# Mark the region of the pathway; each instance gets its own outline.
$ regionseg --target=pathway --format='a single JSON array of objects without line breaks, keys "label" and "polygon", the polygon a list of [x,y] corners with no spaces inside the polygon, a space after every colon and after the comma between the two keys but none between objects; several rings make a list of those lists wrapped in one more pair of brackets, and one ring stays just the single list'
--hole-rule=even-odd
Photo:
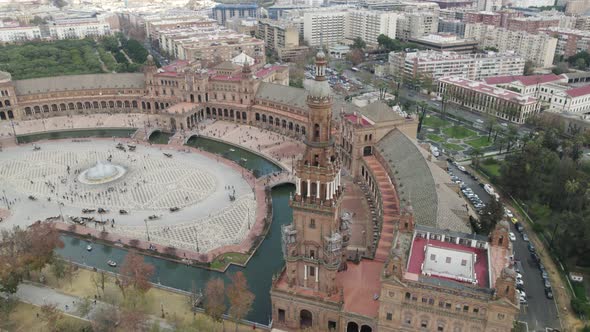
[{"label": "pathway", "polygon": [[[100,301],[92,303],[89,312],[83,315],[79,313],[80,304],[84,301],[82,298],[65,294],[51,288],[33,284],[25,283],[19,285],[17,292],[13,295],[21,301],[40,307],[44,305],[51,304],[56,305],[56,309],[65,314],[86,321],[90,321],[94,315],[98,312],[100,308],[107,308],[111,305]],[[152,326],[154,322],[159,322],[161,328],[172,331],[172,326],[165,321],[157,317],[150,315],[148,320],[145,325]]]}]

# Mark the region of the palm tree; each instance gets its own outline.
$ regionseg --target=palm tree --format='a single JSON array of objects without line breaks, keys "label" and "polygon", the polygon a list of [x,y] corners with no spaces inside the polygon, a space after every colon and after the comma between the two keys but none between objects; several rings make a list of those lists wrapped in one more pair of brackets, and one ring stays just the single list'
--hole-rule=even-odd
[{"label": "palm tree", "polygon": [[472,158],[471,162],[475,169],[479,169],[479,165],[480,161],[479,159],[482,155],[483,157],[483,152],[480,147],[475,147],[471,150],[470,154]]}]

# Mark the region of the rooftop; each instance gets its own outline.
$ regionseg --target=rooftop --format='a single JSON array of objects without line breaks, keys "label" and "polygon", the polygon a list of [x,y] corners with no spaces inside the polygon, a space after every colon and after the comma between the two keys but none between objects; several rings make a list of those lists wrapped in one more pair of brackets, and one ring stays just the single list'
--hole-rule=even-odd
[{"label": "rooftop", "polygon": [[581,87],[568,90],[565,92],[571,97],[578,97],[590,94],[590,85],[586,85],[586,86]]},{"label": "rooftop", "polygon": [[407,272],[418,276],[423,275],[435,278],[468,284],[472,284],[484,288],[488,288],[488,268],[487,253],[486,249],[473,247],[449,242],[423,238],[415,235],[408,261]]},{"label": "rooftop", "polygon": [[347,270],[336,274],[337,282],[341,284],[343,288],[344,298],[343,311],[359,314],[368,317],[377,317],[379,306],[379,300],[374,298],[380,294],[381,287],[380,278],[384,263],[370,260],[363,260],[358,264],[347,264]]},{"label": "rooftop", "polygon": [[260,85],[256,93],[256,100],[262,99],[275,102],[292,106],[303,109],[307,109],[307,105],[306,101],[307,95],[307,91],[303,89],[292,87],[276,84],[263,82]]},{"label": "rooftop", "polygon": [[42,78],[38,78],[14,81],[15,88],[18,95],[25,95],[30,94],[63,91],[88,90],[93,89],[111,89],[116,88],[120,89],[129,88],[144,88],[145,84],[144,73],[122,73],[110,74],[97,74],[79,75],[59,76]]},{"label": "rooftop", "polygon": [[376,123],[386,122],[388,121],[405,120],[390,107],[386,103],[382,101],[377,101],[360,108],[359,111],[360,114]]},{"label": "rooftop", "polygon": [[526,86],[534,85],[563,80],[566,78],[562,75],[548,74],[543,75],[534,75],[526,76],[522,75],[516,76],[512,75],[504,76],[498,76],[485,78],[484,81],[488,84],[493,84],[491,85],[500,84],[505,84],[515,82],[517,81],[521,83]]},{"label": "rooftop", "polygon": [[537,99],[532,97],[524,96],[519,93],[489,85],[485,83],[457,77],[445,77],[439,79],[439,81],[454,85],[463,87],[470,90],[475,91],[486,94],[490,96],[521,104],[535,103]]}]

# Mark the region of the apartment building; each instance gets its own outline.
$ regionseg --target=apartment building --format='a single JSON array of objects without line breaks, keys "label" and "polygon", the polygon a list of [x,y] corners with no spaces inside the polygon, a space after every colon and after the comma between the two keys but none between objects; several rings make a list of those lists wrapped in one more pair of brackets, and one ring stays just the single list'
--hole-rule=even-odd
[{"label": "apartment building", "polygon": [[473,38],[479,42],[479,47],[483,49],[491,47],[498,49],[499,52],[513,51],[528,60],[532,61],[536,65],[542,67],[548,67],[552,66],[557,44],[557,39],[545,34],[532,34],[522,31],[513,31],[503,28],[497,28],[477,23],[479,24],[466,24],[465,33],[465,39]]},{"label": "apartment building", "polygon": [[88,37],[98,37],[110,35],[112,34],[111,28],[108,23],[100,22],[94,23],[84,23],[66,24],[62,24],[48,25],[49,34],[51,39],[82,39]]},{"label": "apartment building", "polygon": [[41,39],[42,37],[40,27],[36,26],[26,27],[15,26],[17,27],[0,27],[0,43],[12,43]]},{"label": "apartment building", "polygon": [[181,17],[177,18],[156,16],[156,17],[145,18],[145,27],[146,37],[153,41],[159,40],[159,31],[178,28],[201,27],[213,27],[217,26],[217,22],[215,20],[202,16],[197,16]]},{"label": "apartment building", "polygon": [[566,4],[566,14],[575,15],[582,15],[590,9],[590,0],[569,0]]},{"label": "apartment building", "polygon": [[526,119],[539,112],[540,106],[536,97],[525,96],[516,92],[496,87],[485,83],[458,77],[445,77],[438,80],[438,93],[440,97],[445,96],[449,102],[452,102],[472,111],[484,113],[518,124],[524,124]]},{"label": "apartment building", "polygon": [[536,7],[548,6],[552,6],[555,4],[555,0],[510,0],[504,3],[505,6],[521,8]]},{"label": "apartment building", "polygon": [[465,33],[465,23],[459,20],[455,19],[451,20],[447,20],[439,19],[438,30],[439,33],[450,33],[456,35],[460,37],[463,37]]},{"label": "apartment building", "polygon": [[414,79],[427,75],[434,80],[444,77],[460,77],[472,80],[479,80],[493,76],[516,75],[522,75],[524,68],[525,60],[521,57],[512,53],[505,53],[501,54],[490,52],[486,54],[461,54],[453,52],[421,51],[414,52],[391,52],[389,55],[389,61],[391,73],[397,77],[402,77],[407,80]]},{"label": "apartment building", "polygon": [[217,21],[219,25],[225,25],[226,21],[236,18],[240,19],[247,18],[260,18],[261,10],[257,4],[253,3],[251,4],[218,4],[213,8],[212,13],[213,18]]},{"label": "apartment building", "polygon": [[536,16],[534,17],[514,17],[508,19],[507,29],[512,31],[527,32],[533,34],[539,32],[539,30],[548,28],[553,27],[560,27],[560,19],[555,17],[540,17]]},{"label": "apartment building", "polygon": [[399,18],[397,22],[396,37],[402,40],[408,40],[411,38],[417,38],[438,32],[438,24],[439,18],[437,12],[414,12],[412,13],[405,13],[401,16]]},{"label": "apartment building", "polygon": [[265,62],[265,48],[264,41],[247,35],[240,34],[222,27],[191,27],[187,28],[171,29],[159,31],[159,46],[161,51],[172,56],[174,58],[182,60],[195,61],[199,60],[213,62],[228,61],[243,52],[247,55],[256,59],[257,63],[261,63]]},{"label": "apartment building", "polygon": [[557,39],[557,45],[555,54],[566,57],[566,58],[574,55],[579,52],[586,51],[590,52],[590,31],[586,31],[570,29],[550,28],[541,30],[540,32],[548,35]]},{"label": "apartment building", "polygon": [[474,53],[478,45],[478,41],[471,39],[462,39],[453,34],[443,33],[436,33],[421,37],[407,39],[411,42],[430,50],[443,51],[450,51],[460,53]]},{"label": "apartment building", "polygon": [[365,10],[351,10],[347,16],[346,27],[346,36],[353,39],[359,37],[369,44],[377,44],[377,39],[380,34],[384,34],[392,38],[396,38],[396,33],[397,21],[400,15],[394,12],[389,12]]},{"label": "apartment building", "polygon": [[495,12],[465,12],[463,21],[466,23],[481,23],[487,25],[492,25],[500,28],[502,21],[502,17],[499,13]]},{"label": "apartment building", "polygon": [[277,21],[265,19],[258,21],[257,38],[264,40],[267,49],[277,52],[277,53],[282,61],[292,61],[305,55],[309,49],[307,46],[299,46],[299,30],[297,25],[284,21]]},{"label": "apartment building", "polygon": [[332,9],[331,11],[325,10],[306,11],[303,15],[304,27],[304,40],[312,47],[317,47],[322,45],[329,46],[340,43],[346,36],[347,16],[350,14],[346,11]]}]

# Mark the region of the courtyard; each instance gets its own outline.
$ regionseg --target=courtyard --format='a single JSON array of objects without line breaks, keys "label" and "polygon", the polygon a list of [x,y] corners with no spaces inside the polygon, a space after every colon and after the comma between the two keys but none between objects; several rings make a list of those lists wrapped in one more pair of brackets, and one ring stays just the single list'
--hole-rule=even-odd
[{"label": "courtyard", "polygon": [[[114,236],[120,236],[160,245],[200,252],[205,252],[224,246],[238,244],[247,237],[249,229],[255,224],[257,207],[252,186],[237,169],[205,153],[199,153],[193,149],[177,149],[136,145],[135,151],[116,149],[117,141],[108,139],[50,141],[36,144],[39,149],[35,150],[32,145],[5,148],[0,155],[0,212],[5,219],[0,225],[0,229],[16,226],[25,227],[38,220],[62,216],[67,224],[84,217],[94,219],[86,222],[85,227],[108,232]],[[83,183],[80,177],[85,171],[94,167],[97,163],[124,168],[124,173],[119,178],[103,183]],[[98,213],[99,208],[105,209],[105,213]],[[92,211],[83,213],[84,208]],[[127,148],[131,143],[122,145]]]},{"label": "courtyard", "polygon": [[493,149],[494,145],[493,141],[489,141],[486,134],[466,127],[453,121],[443,119],[433,114],[428,114],[424,120],[423,125],[423,129],[419,135],[425,140],[430,142],[438,147],[446,150],[448,154],[457,155],[468,155],[472,149],[486,150]]}]

